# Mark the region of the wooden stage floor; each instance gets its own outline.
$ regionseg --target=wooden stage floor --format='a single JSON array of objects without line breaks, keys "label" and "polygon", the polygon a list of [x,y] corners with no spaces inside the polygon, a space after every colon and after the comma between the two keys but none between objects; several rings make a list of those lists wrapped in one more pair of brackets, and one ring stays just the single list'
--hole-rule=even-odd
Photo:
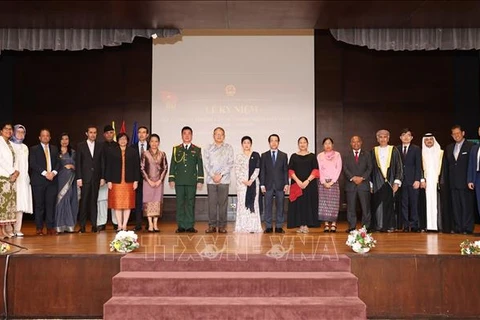
[{"label": "wooden stage floor", "polygon": [[[204,234],[207,222],[196,223],[197,234],[175,234],[175,222],[163,222],[159,225],[161,233],[138,233],[141,246],[134,254],[149,254],[178,253],[194,256],[201,255],[207,258],[215,257],[219,253],[231,255],[267,254],[274,258],[282,258],[287,254],[311,254],[317,259],[337,254],[345,254],[350,257],[352,273],[358,278],[359,297],[367,304],[367,318],[393,319],[400,318],[430,319],[447,317],[461,319],[479,317],[480,307],[478,303],[478,289],[480,285],[480,277],[475,276],[480,268],[480,256],[461,256],[459,245],[464,239],[479,240],[478,234],[466,235],[431,233],[373,233],[378,245],[366,255],[354,254],[345,244],[347,238],[345,222],[339,224],[338,233],[323,233],[323,228],[313,229],[308,235],[298,234],[292,229],[281,235],[271,234],[233,234],[233,222],[228,225],[228,234]],[[23,230],[25,237],[9,239],[9,242],[29,248],[15,253],[16,248],[12,248],[10,259],[0,255],[0,275],[9,270],[6,284],[8,315],[14,318],[68,318],[102,318],[103,305],[112,295],[112,279],[120,270],[120,260],[123,254],[109,252],[109,242],[116,236],[110,224],[106,233],[64,234],[53,236],[36,236],[33,221],[27,221]],[[480,232],[480,226],[476,225],[476,233]],[[0,290],[0,301],[5,296]],[[151,263],[162,263],[158,259]],[[6,310],[0,307],[0,314]]]},{"label": "wooden stage floor", "polygon": [[[195,226],[199,233],[194,234],[175,234],[176,225],[174,222],[159,223],[160,233],[137,232],[141,246],[135,253],[149,253],[162,251],[162,253],[199,253],[207,247],[213,250],[223,250],[228,253],[251,254],[266,254],[276,245],[283,250],[293,250],[297,253],[353,254],[350,248],[345,245],[347,234],[344,230],[348,227],[345,222],[340,222],[337,233],[324,233],[322,228],[310,229],[310,233],[306,235],[296,233],[296,229],[286,229],[286,234],[238,234],[233,232],[234,225],[230,222],[227,228],[228,234],[205,234],[204,230],[208,227],[206,222],[198,222]],[[115,234],[111,225],[107,225],[107,230],[99,233],[71,234],[62,234],[54,236],[36,236],[33,222],[27,221],[22,230],[26,237],[9,239],[5,241],[28,248],[16,254],[105,254],[119,255],[109,251],[109,242],[114,238]],[[475,235],[432,233],[373,233],[377,246],[370,251],[369,255],[384,254],[400,254],[453,255],[460,254],[459,244],[465,239],[480,240],[480,225],[476,225]],[[17,251],[13,246],[11,251]]]}]

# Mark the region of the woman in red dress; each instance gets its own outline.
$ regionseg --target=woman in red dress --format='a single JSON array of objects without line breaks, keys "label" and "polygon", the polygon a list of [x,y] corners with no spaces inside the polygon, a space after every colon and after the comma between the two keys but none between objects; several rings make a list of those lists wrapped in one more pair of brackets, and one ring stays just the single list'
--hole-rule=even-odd
[{"label": "woman in red dress", "polygon": [[131,209],[135,207],[135,191],[138,186],[138,182],[140,178],[140,167],[139,158],[134,148],[127,147],[129,140],[128,134],[120,133],[117,137],[118,146],[111,147],[108,151],[106,159],[106,172],[105,177],[108,184],[109,193],[108,194],[108,207],[114,211],[118,221],[118,227],[117,231],[127,230],[127,225]]}]

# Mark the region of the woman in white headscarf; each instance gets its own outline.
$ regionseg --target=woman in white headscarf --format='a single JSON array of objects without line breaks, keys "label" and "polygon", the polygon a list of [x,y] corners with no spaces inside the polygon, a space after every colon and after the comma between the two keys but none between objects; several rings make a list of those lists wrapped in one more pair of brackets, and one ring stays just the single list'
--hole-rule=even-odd
[{"label": "woman in white headscarf", "polygon": [[14,234],[18,237],[23,237],[24,234],[21,232],[23,213],[33,214],[33,209],[32,194],[29,173],[29,164],[28,160],[29,156],[29,148],[23,143],[26,133],[26,128],[20,124],[16,124],[13,129],[13,134],[11,138],[12,146],[15,152],[16,159],[15,168],[20,173],[16,181],[16,222],[14,226]]},{"label": "woman in white headscarf", "polygon": [[434,231],[441,230],[441,221],[439,204],[438,189],[439,178],[441,173],[443,155],[443,151],[433,135],[434,134],[428,133],[424,135],[422,142],[422,158],[425,182],[422,181],[421,187],[425,188],[426,200],[426,210],[427,230]]}]

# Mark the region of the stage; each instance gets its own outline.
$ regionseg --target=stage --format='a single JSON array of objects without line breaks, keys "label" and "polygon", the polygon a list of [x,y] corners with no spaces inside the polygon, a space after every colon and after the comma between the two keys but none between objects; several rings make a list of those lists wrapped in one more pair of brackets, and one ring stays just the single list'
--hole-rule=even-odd
[{"label": "stage", "polygon": [[[351,271],[358,279],[360,299],[366,303],[368,318],[430,318],[434,317],[477,318],[480,313],[480,305],[477,300],[480,277],[475,276],[480,268],[480,257],[461,256],[459,245],[464,239],[478,240],[480,236],[433,233],[373,233],[378,245],[369,253],[364,255],[355,254],[345,244],[347,236],[345,223],[340,223],[337,233],[324,233],[322,228],[312,229],[308,235],[298,234],[292,229],[283,234],[233,234],[233,224],[229,224],[227,234],[205,235],[206,223],[196,223],[198,234],[175,234],[176,225],[171,222],[159,223],[160,233],[138,232],[141,247],[132,254],[142,255],[150,259],[168,254],[181,255],[182,259],[211,259],[223,255],[230,259],[244,259],[251,255],[265,255],[275,259],[285,259],[291,254],[306,260],[335,259],[336,255],[345,254],[351,259]],[[112,296],[112,277],[120,271],[120,259],[124,254],[109,252],[109,243],[115,235],[110,224],[103,233],[65,234],[54,236],[35,236],[33,223],[28,221],[24,228],[25,237],[11,239],[7,241],[29,248],[15,253],[16,248],[12,246],[8,270],[7,285],[8,317],[13,318],[66,317],[101,318],[104,303]],[[0,272],[4,272],[6,257],[0,256]],[[478,224],[475,232],[480,232]]]}]

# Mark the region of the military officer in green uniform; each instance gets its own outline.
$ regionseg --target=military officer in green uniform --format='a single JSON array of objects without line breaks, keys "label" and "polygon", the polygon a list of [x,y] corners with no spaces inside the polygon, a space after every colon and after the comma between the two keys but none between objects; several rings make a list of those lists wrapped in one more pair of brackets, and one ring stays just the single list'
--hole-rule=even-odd
[{"label": "military officer in green uniform", "polygon": [[197,231],[194,227],[195,220],[194,217],[194,209],[196,190],[202,188],[204,181],[203,164],[202,159],[201,148],[191,143],[193,131],[190,127],[186,126],[181,129],[182,140],[182,144],[173,147],[169,177],[169,184],[172,189],[175,188],[176,196],[176,204],[177,208],[176,217],[178,228],[175,233],[184,233],[182,232],[196,233]]}]

